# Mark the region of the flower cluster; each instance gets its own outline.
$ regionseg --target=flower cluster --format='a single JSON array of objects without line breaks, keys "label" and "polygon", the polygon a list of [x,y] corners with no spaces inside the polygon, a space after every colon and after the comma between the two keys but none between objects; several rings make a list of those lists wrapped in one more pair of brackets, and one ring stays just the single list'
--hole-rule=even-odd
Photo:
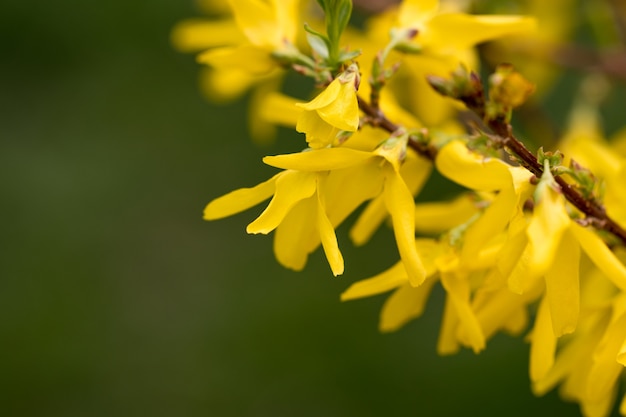
[{"label": "flower cluster", "polygon": [[[349,233],[354,244],[363,245],[388,219],[394,234],[399,261],[389,269],[351,285],[340,298],[350,300],[392,291],[381,312],[380,331],[393,331],[421,315],[434,285],[440,284],[447,293],[437,350],[442,354],[455,353],[463,346],[479,353],[495,333],[526,334],[531,345],[529,367],[533,391],[540,396],[559,385],[564,398],[579,402],[585,417],[604,417],[612,411],[626,363],[626,189],[626,135],[607,142],[600,127],[598,109],[603,82],[593,78],[584,85],[565,132],[552,152],[539,149],[535,155],[513,134],[512,113],[526,102],[537,88],[510,65],[498,65],[486,86],[478,76],[477,44],[496,40],[485,50],[489,60],[508,48],[508,52],[542,47],[536,57],[526,53],[523,67],[533,68],[543,84],[551,78],[543,66],[546,51],[568,35],[562,26],[549,33],[554,44],[546,45],[535,29],[553,5],[534,1],[531,10],[537,18],[504,14],[470,15],[460,1],[406,0],[372,17],[360,29],[348,26],[353,6],[350,0],[287,1],[240,0],[227,2],[229,14],[220,21],[185,21],[173,31],[174,43],[183,50],[206,49],[197,59],[209,67],[207,86],[212,96],[231,97],[253,88],[251,126],[258,136],[267,137],[276,123],[292,128],[305,149],[297,153],[264,157],[263,162],[280,170],[275,176],[251,188],[242,188],[209,202],[203,214],[207,221],[226,217],[270,200],[263,212],[247,226],[247,233],[274,234],[274,252],[279,263],[293,270],[303,270],[310,254],[321,246],[334,276],[344,273],[344,260],[334,230],[354,212],[360,212]],[[433,170],[466,190],[450,201],[415,202]],[[279,79],[289,70],[313,79],[320,90],[309,100],[298,100],[282,92]],[[626,396],[622,397],[620,412],[626,416]]]}]

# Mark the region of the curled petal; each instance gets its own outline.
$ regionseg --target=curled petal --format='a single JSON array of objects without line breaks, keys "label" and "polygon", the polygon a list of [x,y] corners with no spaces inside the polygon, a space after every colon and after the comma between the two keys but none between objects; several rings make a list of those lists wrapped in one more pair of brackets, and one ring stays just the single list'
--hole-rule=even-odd
[{"label": "curled petal", "polygon": [[535,382],[543,379],[553,366],[555,357],[556,345],[556,338],[554,334],[548,301],[544,298],[540,304],[535,321],[535,324],[530,337],[531,342],[530,359],[530,375],[531,381]]},{"label": "curled petal", "polygon": [[562,194],[547,184],[543,189],[539,200],[534,209],[531,221],[527,229],[527,234],[529,239],[530,251],[530,266],[536,275],[543,275],[550,267],[555,256],[563,235],[570,225],[572,223],[565,209],[565,200]]},{"label": "curled petal", "polygon": [[291,171],[286,171],[280,176],[276,182],[276,190],[273,198],[268,206],[262,214],[254,221],[248,225],[247,232],[255,234],[259,233],[266,234],[275,229],[285,217],[289,211],[295,204],[304,199],[313,195],[316,189],[315,175],[311,173],[306,173]]},{"label": "curled petal", "polygon": [[571,333],[575,330],[578,320],[580,304],[579,264],[580,252],[580,246],[574,237],[570,232],[566,232],[561,240],[561,243],[556,252],[552,266],[547,272],[545,277],[546,289],[546,294],[550,310],[550,315],[552,319],[552,326],[555,336],[559,337],[565,334]]}]

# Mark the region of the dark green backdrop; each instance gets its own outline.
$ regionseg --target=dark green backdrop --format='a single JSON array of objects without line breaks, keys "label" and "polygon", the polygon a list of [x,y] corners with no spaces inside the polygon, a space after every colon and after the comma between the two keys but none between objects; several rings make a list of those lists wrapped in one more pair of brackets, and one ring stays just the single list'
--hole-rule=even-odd
[{"label": "dark green backdrop", "polygon": [[497,336],[479,356],[466,352],[442,359],[434,353],[442,305],[442,290],[436,290],[424,318],[394,334],[380,335],[375,328],[383,297],[341,304],[338,295],[349,283],[387,268],[396,258],[390,233],[382,229],[366,248],[351,249],[344,227],[338,231],[349,271],[343,277],[333,278],[320,252],[315,254],[302,274],[284,270],[272,259],[271,238],[245,235],[245,226],[260,209],[210,224],[201,220],[202,207],[211,199],[233,189],[254,184],[275,172],[260,163],[261,156],[294,146],[284,133],[275,147],[262,149],[251,146],[246,134],[243,103],[218,108],[204,101],[197,89],[198,68],[192,57],[173,52],[168,40],[170,28],[181,19],[199,15],[191,0],[78,1],[3,0],[0,10],[0,242],[0,415],[47,417],[60,416],[338,416],[530,416],[578,415],[577,406],[561,403],[555,394],[537,400],[530,392],[527,371],[528,346],[521,340]]}]

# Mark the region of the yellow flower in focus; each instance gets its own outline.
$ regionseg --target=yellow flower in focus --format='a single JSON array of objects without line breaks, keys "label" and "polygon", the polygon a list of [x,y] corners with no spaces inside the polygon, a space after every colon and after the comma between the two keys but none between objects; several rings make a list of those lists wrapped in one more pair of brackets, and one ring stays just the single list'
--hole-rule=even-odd
[{"label": "yellow flower in focus", "polygon": [[353,63],[346,71],[330,83],[326,89],[310,102],[306,103],[298,103],[297,106],[303,110],[297,121],[296,131],[306,133],[306,139],[310,147],[315,149],[338,144],[334,142],[341,131],[355,132],[359,125],[359,111],[356,93],[359,81],[358,67]]},{"label": "yellow flower in focus", "polygon": [[[381,188],[379,192],[381,196],[387,213],[391,216],[394,233],[399,253],[412,286],[419,286],[425,280],[425,271],[414,244],[415,236],[415,207],[413,195],[400,173],[401,162],[406,158],[406,137],[389,139],[372,152],[361,151],[344,147],[322,149],[307,151],[296,154],[282,155],[264,158],[264,162],[272,166],[284,169],[308,172],[319,172],[330,171],[330,175],[343,168],[352,167],[361,169],[361,176],[355,176],[342,184],[345,192],[353,188],[363,187],[369,189],[374,184],[380,184]],[[345,195],[338,193],[336,198],[345,199]]]}]

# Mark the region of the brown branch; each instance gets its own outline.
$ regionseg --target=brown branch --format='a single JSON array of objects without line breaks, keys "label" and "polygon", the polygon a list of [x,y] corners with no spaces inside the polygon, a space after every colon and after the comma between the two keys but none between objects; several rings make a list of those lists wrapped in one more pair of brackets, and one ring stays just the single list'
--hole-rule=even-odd
[{"label": "brown branch", "polygon": [[[607,214],[603,206],[594,201],[587,199],[573,186],[565,181],[562,177],[557,175],[554,179],[560,187],[565,198],[581,212],[586,216],[586,221],[592,224],[597,228],[607,231],[615,236],[626,246],[626,231]],[[500,140],[503,146],[508,148],[522,166],[539,178],[543,173],[543,168],[533,153],[520,141],[513,134],[511,125],[503,119],[493,119],[485,121],[487,125]],[[369,119],[368,123],[375,127],[379,127],[392,134],[399,130],[400,126],[389,120],[379,108],[374,108],[361,97],[357,96],[359,107]],[[409,137],[408,145],[420,155],[432,161],[436,159],[437,149],[427,145],[413,137]],[[484,106],[477,106],[475,102],[471,102],[475,105],[465,104],[482,119],[486,119]]]},{"label": "brown branch", "polygon": [[[598,228],[609,232],[621,240],[622,244],[626,246],[626,231],[607,214],[603,206],[599,205],[595,201],[587,199],[573,186],[565,181],[561,176],[555,176],[555,180],[561,188],[563,194],[567,200],[586,216],[586,220]],[[491,120],[487,124],[495,134],[502,138],[502,144],[512,152],[519,160],[520,164],[530,171],[537,177],[541,177],[544,169],[527,147],[513,135],[511,125],[501,120]]]},{"label": "brown branch", "polygon": [[[380,109],[371,105],[361,97],[357,95],[357,98],[359,107],[368,118],[368,122],[371,126],[380,128],[392,134],[399,130],[400,126],[389,120]],[[414,136],[409,136],[408,146],[420,155],[434,162],[437,152],[436,148],[427,145],[419,141]]]}]

